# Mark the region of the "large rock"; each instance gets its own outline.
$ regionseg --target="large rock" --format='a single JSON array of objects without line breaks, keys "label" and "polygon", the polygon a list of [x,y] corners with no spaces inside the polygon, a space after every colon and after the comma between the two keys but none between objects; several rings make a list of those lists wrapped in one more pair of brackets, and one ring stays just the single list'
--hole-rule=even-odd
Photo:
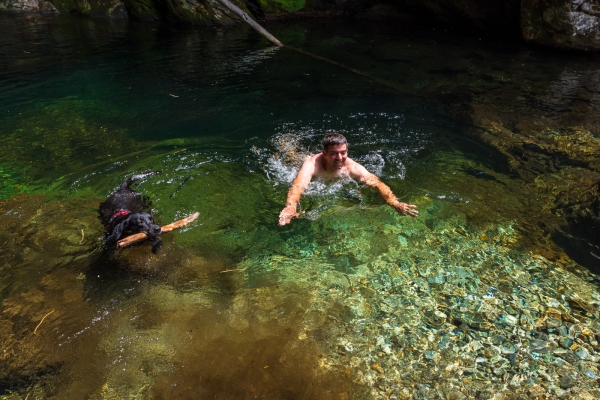
[{"label": "large rock", "polygon": [[122,0],[0,0],[0,11],[19,12],[60,13],[79,14],[99,17],[122,18],[127,18],[127,13],[124,4]]},{"label": "large rock", "polygon": [[21,12],[40,12],[44,13],[53,12],[57,12],[57,9],[50,2],[42,0],[0,0],[0,11]]},{"label": "large rock", "polygon": [[366,3],[373,3],[373,1],[363,0],[257,0],[264,13],[268,15],[299,13],[315,12],[317,13],[322,12],[341,11],[352,8],[361,7]]},{"label": "large rock", "polygon": [[526,41],[552,47],[581,50],[600,50],[600,6],[596,1],[582,0],[521,0],[521,28],[523,37]]},{"label": "large rock", "polygon": [[[50,11],[60,13],[80,14],[98,17],[128,17],[139,20],[147,21],[166,20],[170,22],[199,25],[225,25],[241,21],[217,0],[0,0],[0,11],[21,12],[45,12]],[[349,8],[364,8],[364,4],[371,3],[371,0],[230,0],[236,5],[256,18],[262,20],[266,13],[276,18],[294,16],[310,16],[316,14],[326,15],[332,11],[342,12]]]},{"label": "large rock", "polygon": [[131,18],[134,19],[144,21],[156,21],[161,20],[161,14],[158,10],[157,5],[158,0],[124,0],[125,6]]},{"label": "large rock", "polygon": [[[225,25],[234,23],[240,19],[217,0],[160,0],[166,8],[166,19],[171,22],[182,23],[196,25]],[[229,0],[234,4],[249,13],[243,1],[237,0]]]},{"label": "large rock", "polygon": [[127,14],[122,0],[48,0],[58,12],[63,13],[80,14],[98,17],[127,18]]}]

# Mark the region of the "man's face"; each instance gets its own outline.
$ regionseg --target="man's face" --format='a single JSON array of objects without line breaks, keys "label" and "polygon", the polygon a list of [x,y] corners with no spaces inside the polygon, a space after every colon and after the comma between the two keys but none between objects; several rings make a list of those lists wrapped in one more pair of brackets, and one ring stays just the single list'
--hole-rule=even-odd
[{"label": "man's face", "polygon": [[323,150],[324,158],[327,170],[338,170],[342,169],[345,164],[347,157],[348,152],[346,143],[341,145],[330,145],[327,149]]}]

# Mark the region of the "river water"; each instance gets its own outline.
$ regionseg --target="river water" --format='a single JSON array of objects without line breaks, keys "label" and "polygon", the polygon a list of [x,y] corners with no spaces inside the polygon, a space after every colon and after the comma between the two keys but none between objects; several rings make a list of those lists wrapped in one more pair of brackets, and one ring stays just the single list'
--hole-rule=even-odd
[{"label": "river water", "polygon": [[[0,300],[0,394],[3,399],[31,398],[90,399],[136,398],[303,399],[484,398],[502,396],[598,397],[599,281],[593,272],[600,258],[597,236],[566,229],[569,215],[555,204],[564,184],[582,185],[595,176],[599,133],[600,65],[594,57],[534,48],[500,38],[466,36],[444,28],[416,28],[405,23],[332,20],[270,24],[267,28],[290,48],[276,49],[247,27],[195,28],[77,18],[0,15]],[[352,182],[312,183],[302,201],[302,215],[285,228],[276,225],[288,188],[304,156],[319,150],[320,137],[333,130],[347,135],[351,156],[383,179],[403,201],[419,206],[419,218],[402,217],[385,205],[376,192]],[[144,245],[117,251],[105,247],[97,206],[131,174],[156,170],[162,171],[134,186],[152,201],[155,219],[163,225],[197,211],[200,219],[163,237],[163,248],[156,256]],[[519,154],[510,143],[524,136],[534,154]],[[543,143],[554,143],[563,150],[559,155],[544,150]]]}]

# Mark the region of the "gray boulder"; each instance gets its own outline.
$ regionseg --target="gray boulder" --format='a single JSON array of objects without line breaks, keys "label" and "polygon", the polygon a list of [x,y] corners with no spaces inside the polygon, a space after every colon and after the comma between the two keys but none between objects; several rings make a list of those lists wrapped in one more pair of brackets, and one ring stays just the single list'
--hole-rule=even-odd
[{"label": "gray boulder", "polygon": [[523,37],[526,41],[546,46],[568,49],[591,51],[600,50],[600,6],[597,1],[581,0],[521,0],[521,29]]}]

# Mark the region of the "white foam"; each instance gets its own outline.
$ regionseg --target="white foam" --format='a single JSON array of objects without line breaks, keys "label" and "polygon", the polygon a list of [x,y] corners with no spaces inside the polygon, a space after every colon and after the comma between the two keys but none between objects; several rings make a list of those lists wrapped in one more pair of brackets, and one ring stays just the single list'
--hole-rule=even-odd
[{"label": "white foam", "polygon": [[[354,113],[345,118],[324,114],[320,120],[309,121],[285,122],[276,128],[276,132],[269,140],[270,148],[253,148],[253,152],[257,155],[260,167],[275,184],[291,184],[305,158],[320,151],[320,140],[326,133],[337,132],[344,134],[349,142],[350,156],[378,177],[392,179],[405,179],[406,168],[403,160],[411,158],[428,145],[431,133],[405,126],[405,119],[403,115],[382,113]],[[325,189],[318,189],[319,185],[310,185],[307,195],[322,193],[329,194],[337,185],[332,185]]]}]

